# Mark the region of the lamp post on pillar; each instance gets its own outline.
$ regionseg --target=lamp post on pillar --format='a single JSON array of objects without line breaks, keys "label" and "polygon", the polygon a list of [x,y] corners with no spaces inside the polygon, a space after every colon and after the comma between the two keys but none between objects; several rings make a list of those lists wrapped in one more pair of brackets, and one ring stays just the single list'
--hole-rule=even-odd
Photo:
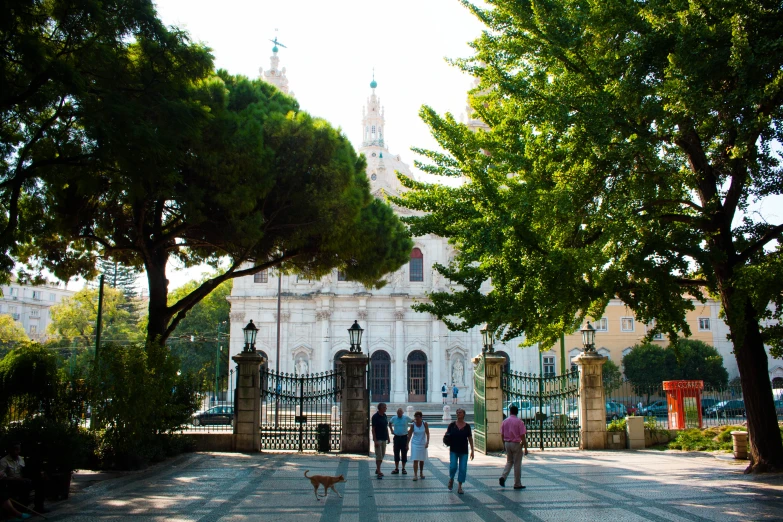
[{"label": "lamp post on pillar", "polygon": [[581,330],[584,351],[572,360],[579,368],[579,411],[580,433],[580,449],[606,449],[606,407],[602,376],[602,368],[608,358],[595,353],[595,330],[588,322]]},{"label": "lamp post on pillar", "polygon": [[260,426],[261,382],[259,370],[264,360],[262,356],[255,351],[255,343],[258,329],[251,319],[248,324],[243,330],[245,344],[242,352],[232,358],[237,365],[237,379],[235,399],[234,436],[234,447],[235,451],[254,452],[260,451]]},{"label": "lamp post on pillar", "polygon": [[340,358],[345,374],[344,384],[341,395],[342,417],[341,452],[368,455],[370,447],[369,420],[370,409],[368,384],[367,379],[367,369],[370,358],[361,351],[361,342],[363,331],[357,320],[348,330],[350,345],[350,352]]}]

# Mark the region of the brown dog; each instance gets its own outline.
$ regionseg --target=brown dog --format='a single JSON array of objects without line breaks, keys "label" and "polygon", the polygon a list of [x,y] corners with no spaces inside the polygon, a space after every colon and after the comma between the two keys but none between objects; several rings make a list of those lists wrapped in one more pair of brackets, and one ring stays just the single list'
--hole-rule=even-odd
[{"label": "brown dog", "polygon": [[342,495],[335,489],[335,484],[342,482],[346,482],[345,478],[341,475],[335,477],[322,475],[318,475],[308,476],[309,470],[304,473],[305,477],[309,479],[314,488],[316,499],[320,501],[318,490],[320,486],[323,486],[325,493],[323,496],[324,498],[328,496],[328,488],[330,488],[342,499]]}]

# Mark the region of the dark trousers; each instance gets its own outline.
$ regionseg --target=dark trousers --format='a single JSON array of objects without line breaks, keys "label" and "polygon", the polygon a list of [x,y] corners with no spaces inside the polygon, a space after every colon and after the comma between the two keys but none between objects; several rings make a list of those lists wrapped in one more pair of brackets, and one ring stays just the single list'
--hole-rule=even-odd
[{"label": "dark trousers", "polygon": [[408,435],[395,435],[393,442],[393,447],[395,466],[401,460],[404,466],[407,462],[407,449]]},{"label": "dark trousers", "polygon": [[42,479],[33,481],[29,479],[4,479],[2,482],[9,496],[25,506],[29,504],[30,494],[33,489],[35,490],[34,503],[36,508],[40,508],[44,506],[45,490],[44,482]]}]

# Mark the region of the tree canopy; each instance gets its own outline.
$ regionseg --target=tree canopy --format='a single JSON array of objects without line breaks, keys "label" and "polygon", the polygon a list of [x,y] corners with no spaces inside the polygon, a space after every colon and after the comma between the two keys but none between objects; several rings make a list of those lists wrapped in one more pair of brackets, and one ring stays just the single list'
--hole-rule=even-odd
[{"label": "tree canopy", "polygon": [[[98,289],[85,288],[50,308],[51,321],[48,327],[48,333],[69,340],[69,348],[80,347],[95,347],[95,331],[98,307]],[[120,290],[105,287],[102,314],[102,338],[106,341],[140,341],[144,336],[139,334],[137,321],[135,315],[128,310],[128,301]]]},{"label": "tree canopy", "polygon": [[[214,74],[207,49],[190,43],[185,34],[155,26],[155,32],[134,31],[99,62],[100,73],[89,77],[90,88],[71,93],[62,88],[62,99],[73,106],[71,142],[77,151],[89,150],[89,163],[78,168],[60,168],[36,182],[34,191],[22,187],[30,218],[17,228],[24,241],[15,251],[24,262],[48,269],[64,280],[76,274],[94,276],[96,258],[105,258],[146,271],[150,295],[147,334],[149,340],[165,341],[194,305],[224,281],[276,266],[315,277],[339,266],[352,279],[370,286],[382,284],[381,277],[406,262],[412,244],[408,233],[387,204],[370,196],[364,160],[357,155],[344,135],[324,121],[299,110],[298,103],[269,84],[220,71]],[[206,263],[217,268],[227,258],[227,269],[172,304],[168,302],[167,262],[174,258],[186,267]],[[26,115],[39,110],[28,106]]]},{"label": "tree canopy", "polygon": [[703,380],[705,387],[716,389],[725,388],[728,384],[728,373],[723,364],[723,358],[714,347],[700,341],[680,338],[675,346],[664,347],[650,343],[636,345],[623,359],[624,372],[627,379],[631,381],[638,392],[660,386],[661,382],[667,380]]},{"label": "tree canopy", "polygon": [[[112,88],[123,89],[122,78],[117,76],[117,64],[127,60],[131,47],[130,42],[139,41],[161,49],[180,49],[189,54],[170,66],[171,74],[183,73],[180,63],[204,73],[213,67],[207,50],[199,46],[183,45],[184,33],[168,29],[157,19],[152,0],[110,0],[99,2],[87,0],[7,0],[0,7],[0,96],[0,275],[7,280],[16,256],[30,234],[41,233],[37,223],[41,213],[42,181],[56,179],[65,171],[89,172],[100,150],[100,141],[85,136],[81,119],[87,107],[83,104],[87,95],[98,98],[112,96]],[[116,112],[112,117],[123,116]]]},{"label": "tree canopy", "polygon": [[752,470],[783,468],[783,451],[774,414],[764,342],[773,342],[782,332],[762,320],[780,317],[783,291],[781,238],[783,224],[754,218],[750,205],[783,193],[778,145],[783,137],[783,9],[778,2],[733,0],[614,2],[488,0],[486,7],[463,2],[488,28],[472,44],[475,55],[453,62],[480,80],[470,99],[474,111],[491,129],[474,133],[451,116],[423,107],[421,114],[445,153],[424,151],[423,170],[439,176],[465,177],[460,187],[403,182],[412,189],[397,202],[427,214],[410,220],[414,235],[432,233],[450,238],[460,252],[450,266],[436,268],[462,288],[454,293],[436,293],[417,309],[438,314],[451,328],[466,329],[487,320],[504,340],[524,333],[527,344],[553,345],[561,333],[574,331],[586,316],[600,317],[609,300],[619,296],[641,321],[657,325],[648,335],[691,333],[685,319],[693,299],[713,295],[721,299],[740,371],[751,436]]}]

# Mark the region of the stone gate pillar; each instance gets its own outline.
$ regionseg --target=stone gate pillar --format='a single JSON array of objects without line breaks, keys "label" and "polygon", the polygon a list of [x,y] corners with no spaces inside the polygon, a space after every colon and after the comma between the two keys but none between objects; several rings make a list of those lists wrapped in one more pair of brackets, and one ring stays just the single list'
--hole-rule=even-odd
[{"label": "stone gate pillar", "polygon": [[264,363],[264,359],[258,352],[242,352],[231,358],[237,365],[234,422],[234,438],[233,445],[235,451],[244,452],[260,452],[260,423],[261,397],[260,366]]},{"label": "stone gate pillar", "polygon": [[[505,364],[505,358],[494,353],[487,353],[473,359],[474,366],[478,366],[480,357],[484,357],[484,396],[486,423],[485,439],[486,443],[486,452],[504,451],[504,445],[500,430],[503,419],[503,409],[502,371]],[[474,412],[481,411],[476,406],[476,402],[482,399],[476,396],[479,391],[474,388]],[[478,424],[481,420],[476,418],[474,423]],[[476,430],[482,429],[477,425]]]},{"label": "stone gate pillar", "polygon": [[580,434],[580,450],[606,449],[606,406],[602,376],[602,368],[608,358],[593,352],[583,352],[571,360],[579,366],[579,412]]},{"label": "stone gate pillar", "polygon": [[347,453],[369,455],[370,445],[369,413],[370,411],[369,392],[367,384],[367,368],[370,358],[365,354],[360,352],[347,354],[339,358],[345,370],[345,380],[341,396],[342,414],[341,453]]}]

